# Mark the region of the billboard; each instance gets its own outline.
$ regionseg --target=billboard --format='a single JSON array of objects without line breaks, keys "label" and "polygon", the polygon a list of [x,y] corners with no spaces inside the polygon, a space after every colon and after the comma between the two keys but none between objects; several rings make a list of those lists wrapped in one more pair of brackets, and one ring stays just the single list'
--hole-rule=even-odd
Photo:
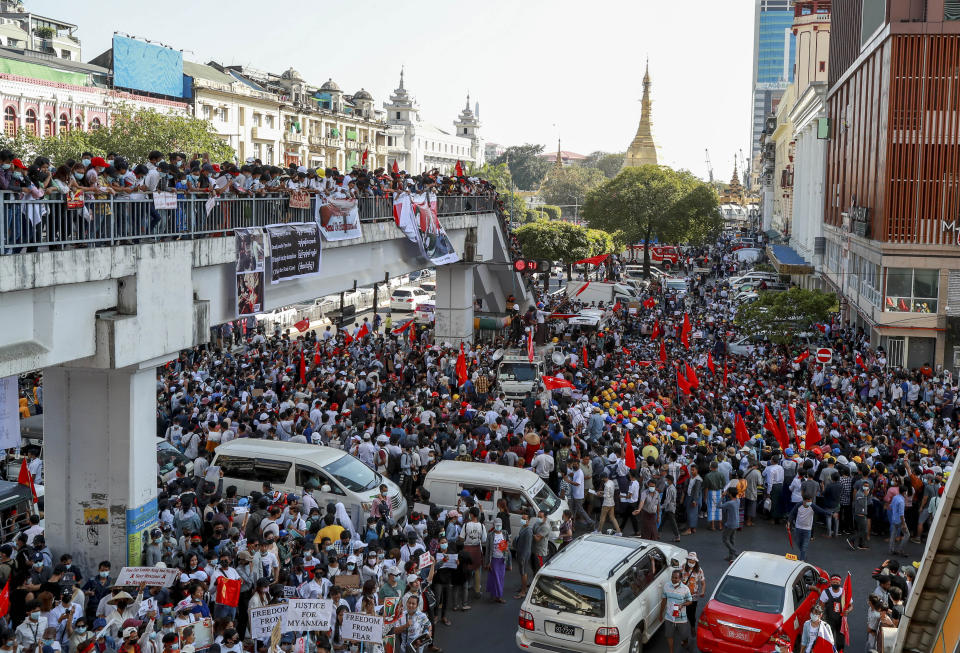
[{"label": "billboard", "polygon": [[122,36],[113,35],[113,84],[117,87],[172,97],[184,97],[183,58],[180,51]]}]

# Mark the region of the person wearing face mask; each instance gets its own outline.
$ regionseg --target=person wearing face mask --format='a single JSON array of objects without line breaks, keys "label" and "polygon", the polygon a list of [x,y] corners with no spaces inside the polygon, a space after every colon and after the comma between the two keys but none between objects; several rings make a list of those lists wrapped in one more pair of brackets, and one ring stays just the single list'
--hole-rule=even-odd
[{"label": "person wearing face mask", "polygon": [[[226,553],[220,553],[218,569],[214,570],[210,577],[210,586],[212,594],[217,595],[216,589],[219,582],[224,582],[224,580],[241,580],[241,589],[242,587],[242,580],[238,571],[231,566],[232,559],[230,555]],[[218,602],[215,606],[213,615],[214,619],[223,620],[236,620],[237,607],[225,605]]]},{"label": "person wearing face mask", "polygon": [[838,651],[843,651],[847,640],[841,633],[842,621],[852,608],[852,602],[846,607],[847,598],[840,575],[832,575],[830,579],[830,586],[821,592],[819,599],[824,611],[823,618],[831,628],[834,636],[835,645]]},{"label": "person wearing face mask", "polygon": [[856,536],[846,540],[849,547],[854,550],[868,550],[867,542],[869,535],[869,512],[873,499],[870,484],[865,482],[858,486],[852,501],[852,510],[856,532]]},{"label": "person wearing face mask", "polygon": [[108,627],[108,634],[112,637],[116,638],[121,628],[121,624],[128,619],[136,619],[138,614],[145,586],[142,582],[134,597],[122,590],[113,595],[106,603],[116,609],[113,612],[107,615]]},{"label": "person wearing face mask", "polygon": [[672,569],[669,583],[665,583],[662,589],[662,599],[660,609],[660,617],[664,623],[669,652],[673,653],[675,640],[679,639],[681,648],[687,649],[690,636],[690,627],[686,608],[693,600],[689,588],[681,582],[681,573],[679,569]]},{"label": "person wearing face mask", "polygon": [[801,632],[801,640],[800,653],[812,653],[814,647],[820,639],[826,640],[831,645],[835,645],[833,631],[823,618],[823,608],[820,604],[816,604],[811,611],[810,618],[804,625]]},{"label": "person wearing face mask", "polygon": [[226,628],[221,635],[216,638],[215,643],[220,644],[220,653],[242,653],[243,647],[241,638],[237,629],[233,628]]},{"label": "person wearing face mask", "polygon": [[639,500],[639,504],[637,509],[633,511],[633,514],[640,515],[640,534],[642,538],[652,540],[658,540],[658,532],[657,525],[659,521],[660,507],[660,498],[657,492],[656,483],[655,479],[649,479],[646,484],[646,490],[642,494]]},{"label": "person wearing face mask", "polygon": [[39,602],[34,600],[27,603],[25,609],[27,617],[16,629],[15,634],[16,644],[22,649],[31,648],[41,641],[43,634],[47,627],[47,622],[46,618],[41,616],[41,608]]},{"label": "person wearing face mask", "polygon": [[484,567],[488,572],[486,589],[497,603],[507,603],[503,596],[505,570],[511,568],[511,559],[509,551],[509,543],[507,534],[503,530],[503,524],[501,518],[496,518],[492,527],[487,535],[487,545],[484,551]]},{"label": "person wearing face mask", "polygon": [[806,494],[800,504],[795,505],[787,518],[787,531],[793,531],[795,543],[799,551],[798,559],[802,561],[806,560],[807,551],[809,546],[814,520],[816,514],[828,515],[833,513],[814,504],[810,496]]}]

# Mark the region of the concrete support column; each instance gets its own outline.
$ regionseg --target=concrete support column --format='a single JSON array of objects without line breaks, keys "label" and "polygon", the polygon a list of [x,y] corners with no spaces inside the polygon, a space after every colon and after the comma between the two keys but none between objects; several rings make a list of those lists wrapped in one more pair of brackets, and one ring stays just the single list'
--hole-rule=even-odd
[{"label": "concrete support column", "polygon": [[138,565],[149,529],[157,522],[156,385],[156,368],[151,366],[104,370],[58,366],[44,369],[44,426],[45,532],[56,561],[63,552],[70,552],[82,569],[95,569],[100,560],[110,560],[115,564]]},{"label": "concrete support column", "polygon": [[454,347],[462,342],[472,343],[474,332],[474,285],[473,264],[465,263],[455,263],[437,267],[435,314],[436,319],[434,337],[436,343],[448,343]]}]

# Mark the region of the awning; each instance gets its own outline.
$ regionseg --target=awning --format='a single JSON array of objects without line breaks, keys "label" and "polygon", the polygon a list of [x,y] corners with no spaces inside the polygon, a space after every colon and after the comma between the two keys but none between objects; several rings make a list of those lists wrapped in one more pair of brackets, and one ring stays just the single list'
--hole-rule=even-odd
[{"label": "awning", "polygon": [[768,245],[766,249],[768,257],[779,274],[788,275],[797,275],[812,274],[814,270],[813,266],[807,262],[792,248],[786,245]]}]

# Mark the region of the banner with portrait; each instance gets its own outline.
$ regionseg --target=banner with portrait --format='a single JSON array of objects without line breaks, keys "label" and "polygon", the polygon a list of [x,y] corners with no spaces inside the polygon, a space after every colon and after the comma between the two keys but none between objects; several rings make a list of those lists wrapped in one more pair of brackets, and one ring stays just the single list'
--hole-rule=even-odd
[{"label": "banner with portrait", "polygon": [[318,195],[315,204],[315,219],[325,239],[329,241],[347,240],[360,238],[362,234],[361,229],[358,203],[357,199],[347,199],[323,198]]},{"label": "banner with portrait", "polygon": [[270,274],[271,284],[276,284],[282,281],[319,274],[321,263],[321,241],[319,224],[313,222],[270,225],[265,227],[270,243]]},{"label": "banner with portrait", "polygon": [[437,212],[437,195],[431,192],[415,193],[404,192],[396,195],[394,201],[394,214],[395,222],[411,242],[418,246],[420,255],[436,266],[456,262],[460,260],[439,220]]},{"label": "banner with portrait", "polygon": [[263,309],[265,265],[266,250],[264,244],[265,235],[262,229],[258,228],[235,228],[236,260],[235,278],[237,315],[242,317],[260,313]]}]

